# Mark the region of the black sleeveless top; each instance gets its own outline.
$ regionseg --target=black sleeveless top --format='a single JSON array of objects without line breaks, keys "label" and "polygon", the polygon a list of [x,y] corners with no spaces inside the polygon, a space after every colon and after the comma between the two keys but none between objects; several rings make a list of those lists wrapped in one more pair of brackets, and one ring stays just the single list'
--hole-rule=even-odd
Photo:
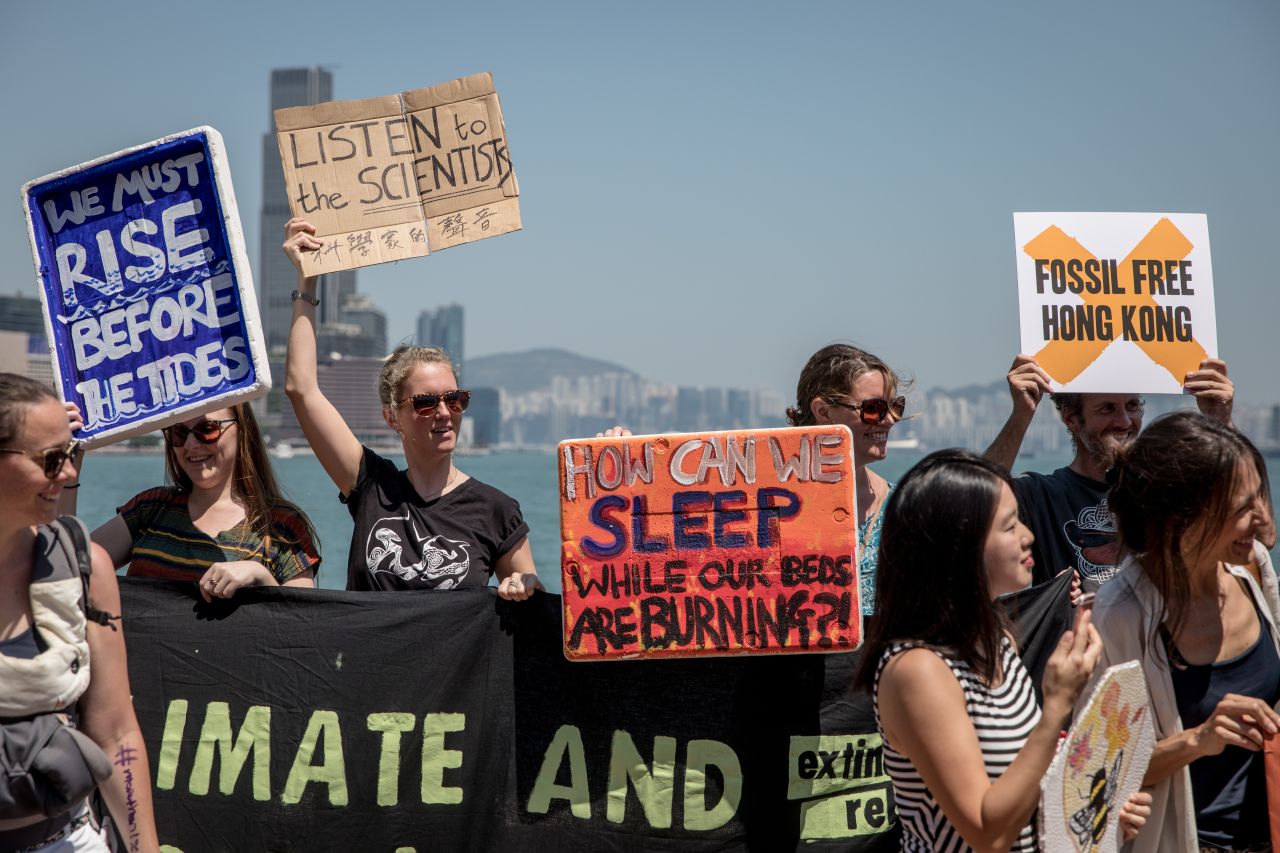
[{"label": "black sleeveless top", "polygon": [[[1202,757],[1191,763],[1189,768],[1199,842],[1228,848],[1243,849],[1270,840],[1267,819],[1266,782],[1262,752],[1253,752],[1237,746],[1227,746],[1219,755]],[[1218,702],[1228,693],[1260,698],[1273,706],[1280,698],[1280,663],[1267,621],[1259,612],[1259,638],[1250,648],[1234,658],[1202,665],[1171,663],[1171,673],[1178,711],[1185,730],[1200,725],[1211,716]],[[1171,648],[1170,661],[1180,661],[1180,656]]]}]

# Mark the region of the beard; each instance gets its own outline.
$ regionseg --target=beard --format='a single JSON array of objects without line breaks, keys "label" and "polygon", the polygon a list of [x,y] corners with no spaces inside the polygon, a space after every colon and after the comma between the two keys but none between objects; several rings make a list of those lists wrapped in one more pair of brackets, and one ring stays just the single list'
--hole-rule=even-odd
[{"label": "beard", "polygon": [[1136,437],[1137,431],[1125,431],[1107,430],[1099,433],[1077,433],[1074,437],[1081,452],[1087,456],[1103,471],[1107,471],[1114,465],[1118,452],[1130,443]]}]

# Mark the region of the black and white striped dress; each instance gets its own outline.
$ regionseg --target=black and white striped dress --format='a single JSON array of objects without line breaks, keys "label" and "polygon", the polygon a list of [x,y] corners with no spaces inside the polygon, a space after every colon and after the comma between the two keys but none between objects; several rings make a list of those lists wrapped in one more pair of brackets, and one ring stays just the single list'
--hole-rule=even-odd
[{"label": "black and white striped dress", "polygon": [[[877,700],[880,674],[893,656],[913,648],[927,647],[944,661],[958,680],[965,696],[966,708],[975,728],[989,779],[996,780],[1011,764],[1041,716],[1029,676],[1006,636],[1001,645],[1003,681],[998,688],[991,689],[982,682],[966,663],[948,656],[945,651],[914,641],[897,642],[889,647],[879,663],[875,684]],[[883,738],[884,766],[894,785],[897,811],[903,827],[902,849],[911,853],[930,851],[958,853],[972,849],[948,820],[910,760],[893,748],[880,721],[878,700],[876,706],[877,726]],[[1012,850],[1016,853],[1031,853],[1038,850],[1034,820],[1020,832]]]}]

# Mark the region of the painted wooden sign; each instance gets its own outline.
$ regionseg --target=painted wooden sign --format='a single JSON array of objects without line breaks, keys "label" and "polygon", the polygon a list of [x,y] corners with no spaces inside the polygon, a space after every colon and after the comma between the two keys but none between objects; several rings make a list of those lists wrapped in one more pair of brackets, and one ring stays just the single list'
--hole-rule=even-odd
[{"label": "painted wooden sign", "polygon": [[1139,662],[1133,661],[1109,668],[1097,684],[1083,712],[1077,716],[1041,784],[1040,847],[1046,853],[1115,853],[1120,847],[1119,811],[1131,795],[1139,790],[1154,746],[1154,730],[1151,720],[1147,687]]},{"label": "painted wooden sign", "polygon": [[200,127],[113,154],[28,183],[22,190],[57,384],[64,400],[77,402],[86,424],[78,436],[92,444],[119,440],[267,393],[270,380],[255,295],[223,142],[216,129]]},{"label": "painted wooden sign", "polygon": [[1186,372],[1198,369],[1202,360],[1217,353],[1216,318],[1207,218],[1204,214],[1116,213],[1014,213],[1014,219],[1022,353],[1032,354],[1051,378],[1054,391],[1118,393],[1181,393]]},{"label": "painted wooden sign", "polygon": [[559,445],[565,655],[570,661],[850,651],[860,645],[860,634],[851,435],[843,425],[783,429],[570,440]]}]

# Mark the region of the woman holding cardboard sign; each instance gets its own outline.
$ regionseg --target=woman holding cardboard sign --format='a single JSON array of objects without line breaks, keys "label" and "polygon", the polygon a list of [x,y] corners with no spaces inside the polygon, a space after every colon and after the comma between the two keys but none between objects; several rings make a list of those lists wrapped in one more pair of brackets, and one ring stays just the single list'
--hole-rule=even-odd
[{"label": "woman holding cardboard sign", "polygon": [[319,387],[315,333],[316,279],[302,275],[301,253],[321,249],[310,224],[296,217],[287,223],[284,250],[299,272],[287,357],[286,390],[304,433],[356,522],[348,563],[348,589],[371,590],[484,588],[491,573],[497,576],[500,597],[524,600],[541,587],[534,565],[526,525],[515,500],[498,490],[467,476],[453,464],[452,455],[470,392],[460,388],[447,354],[436,348],[401,346],[386,360],[377,383],[384,421],[400,436],[408,468],[404,471],[363,445]]},{"label": "woman holding cardboard sign", "polygon": [[1157,741],[1143,784],[1154,786],[1153,837],[1138,840],[1138,851],[1202,849],[1270,850],[1262,742],[1280,731],[1280,588],[1267,551],[1257,540],[1274,535],[1265,466],[1248,440],[1231,428],[1197,413],[1181,412],[1160,418],[1119,453],[1110,474],[1108,499],[1127,557],[1118,574],[1100,589],[1094,608],[1096,625],[1108,645],[1104,660],[1139,660],[1146,677]]},{"label": "woman holding cardboard sign", "polygon": [[876,575],[882,511],[893,488],[892,484],[870,469],[868,465],[886,458],[889,431],[904,415],[906,398],[898,395],[900,382],[896,373],[881,359],[856,347],[845,344],[832,344],[816,352],[802,370],[797,387],[796,406],[787,409],[786,416],[792,427],[839,423],[852,431],[857,506],[859,511],[858,544],[859,597],[863,616],[876,613]]},{"label": "woman holding cardboard sign", "polygon": [[[167,484],[142,491],[118,508],[118,514],[94,530],[93,540],[105,548],[117,568],[129,563],[129,576],[196,581],[204,599],[228,598],[248,586],[287,586],[312,587],[320,562],[314,530],[305,514],[282,495],[250,404],[243,403],[186,420],[163,429]],[[75,512],[74,491],[64,503],[67,512]]]},{"label": "woman holding cardboard sign", "polygon": [[[1020,522],[1007,471],[968,451],[946,450],[930,454],[906,474],[888,502],[880,548],[880,609],[864,647],[856,683],[873,691],[878,727],[883,737],[884,766],[893,781],[905,850],[1036,850],[1033,820],[1040,797],[1039,782],[1053,759],[1059,736],[1103,649],[1085,608],[1049,658],[1043,682],[1043,713],[995,598],[1026,587],[1031,574],[1031,532]],[[1121,809],[1121,821],[1130,836],[1142,824],[1147,798],[1138,794]]]}]

